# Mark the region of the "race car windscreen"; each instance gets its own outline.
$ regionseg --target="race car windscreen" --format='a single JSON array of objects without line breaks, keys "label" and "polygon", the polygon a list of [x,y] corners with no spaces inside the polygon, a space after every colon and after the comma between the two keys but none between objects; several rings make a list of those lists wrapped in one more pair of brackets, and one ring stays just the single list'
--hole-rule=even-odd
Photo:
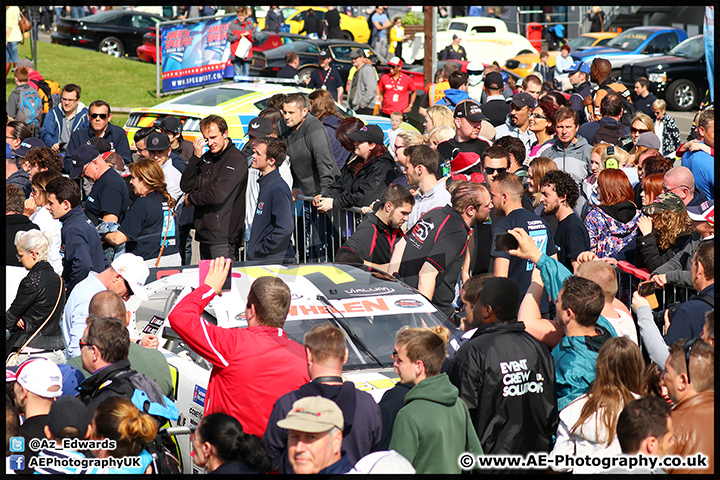
[{"label": "race car windscreen", "polygon": [[[392,367],[393,363],[391,356],[398,330],[405,326],[412,328],[442,325],[453,331],[455,327],[452,323],[437,313],[403,313],[399,314],[368,316],[336,319],[341,329],[346,325],[373,355],[367,354],[363,346],[351,338],[352,334],[346,334],[349,357],[344,369],[348,371],[376,367],[380,367],[372,355],[382,363],[382,367]],[[302,344],[304,334],[319,324],[333,322],[327,319],[306,319],[299,321],[286,322],[285,329],[287,336]]]}]

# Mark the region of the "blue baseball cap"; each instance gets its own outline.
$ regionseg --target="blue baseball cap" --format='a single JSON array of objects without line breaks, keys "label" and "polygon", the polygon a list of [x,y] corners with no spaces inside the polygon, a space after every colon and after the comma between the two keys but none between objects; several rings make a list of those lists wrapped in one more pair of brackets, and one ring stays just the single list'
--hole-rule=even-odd
[{"label": "blue baseball cap", "polygon": [[590,73],[590,68],[587,64],[582,61],[578,60],[580,61],[576,61],[572,64],[570,68],[566,69],[563,73],[575,73],[579,71],[585,73],[589,75]]},{"label": "blue baseball cap", "polygon": [[6,142],[6,159],[14,159],[14,155],[12,147]]},{"label": "blue baseball cap", "polygon": [[78,385],[83,382],[85,378],[82,372],[74,366],[67,364],[57,364],[62,374],[62,380],[63,388],[62,386],[63,395],[77,396],[79,392],[77,390]]}]

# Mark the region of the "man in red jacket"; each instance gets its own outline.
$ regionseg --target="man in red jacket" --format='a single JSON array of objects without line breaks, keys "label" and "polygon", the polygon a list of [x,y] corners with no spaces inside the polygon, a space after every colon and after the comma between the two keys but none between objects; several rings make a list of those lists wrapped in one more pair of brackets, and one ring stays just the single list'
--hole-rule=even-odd
[{"label": "man in red jacket", "polygon": [[306,357],[303,346],[288,338],[283,328],[290,304],[291,297],[289,287],[278,277],[261,277],[252,284],[248,297],[245,311],[248,327],[240,329],[226,329],[214,325],[199,317],[205,307],[216,294],[220,295],[231,266],[231,260],[220,257],[211,261],[205,283],[181,300],[169,315],[170,325],[190,348],[213,365],[205,398],[204,415],[218,412],[225,413],[238,419],[246,433],[263,437],[274,403],[283,395],[309,382]]}]

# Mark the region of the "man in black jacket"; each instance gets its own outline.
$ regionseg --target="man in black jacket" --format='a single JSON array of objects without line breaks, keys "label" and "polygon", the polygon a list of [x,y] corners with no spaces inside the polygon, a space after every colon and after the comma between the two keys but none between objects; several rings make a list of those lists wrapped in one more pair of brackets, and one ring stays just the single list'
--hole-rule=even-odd
[{"label": "man in black jacket", "polygon": [[462,60],[467,61],[467,55],[464,47],[460,46],[460,43],[462,39],[462,35],[458,34],[454,34],[452,38],[452,43],[448,45],[440,52],[439,56],[439,60]]},{"label": "man in black jacket", "polygon": [[87,326],[80,342],[82,363],[84,369],[91,373],[79,386],[79,397],[87,406],[89,412],[93,414],[98,405],[105,399],[116,396],[120,396],[130,400],[135,389],[130,383],[130,377],[137,376],[142,379],[143,389],[151,402],[160,402],[164,404],[162,400],[163,395],[154,380],[131,369],[128,357],[130,341],[129,333],[125,324],[120,319],[105,317],[91,317],[87,318]]},{"label": "man in black jacket", "polygon": [[[185,206],[195,205],[194,223],[196,231],[196,238],[200,244],[200,255],[202,259],[213,259],[221,256],[238,260],[238,247],[244,237],[245,197],[248,174],[247,159],[235,146],[228,136],[227,122],[219,115],[209,115],[199,122],[202,135],[194,140],[194,153],[181,177],[180,188],[187,193],[185,197]],[[209,150],[203,153],[204,146]]]},{"label": "man in black jacket", "polygon": [[[451,362],[448,374],[452,383],[459,389],[459,396],[466,402],[485,454],[526,454],[532,452],[547,452],[551,450],[558,419],[558,413],[555,398],[555,368],[553,359],[547,348],[525,331],[524,323],[517,321],[516,314],[520,296],[519,289],[512,280],[505,278],[488,278],[474,306],[470,328],[478,327],[472,338],[463,344]],[[504,420],[499,425],[498,419]]]},{"label": "man in black jacket", "polygon": [[345,333],[339,328],[328,323],[324,323],[315,327],[304,336],[304,345],[307,357],[308,370],[312,381],[278,399],[271,414],[263,439],[272,462],[272,470],[278,469],[281,474],[294,472],[287,455],[289,431],[278,426],[277,422],[287,416],[296,400],[304,397],[321,396],[334,401],[340,408],[343,414],[344,423],[342,447],[342,453],[353,464],[370,452],[380,439],[382,431],[380,410],[370,394],[356,389],[353,383],[342,379],[343,365],[347,362],[348,354]]}]

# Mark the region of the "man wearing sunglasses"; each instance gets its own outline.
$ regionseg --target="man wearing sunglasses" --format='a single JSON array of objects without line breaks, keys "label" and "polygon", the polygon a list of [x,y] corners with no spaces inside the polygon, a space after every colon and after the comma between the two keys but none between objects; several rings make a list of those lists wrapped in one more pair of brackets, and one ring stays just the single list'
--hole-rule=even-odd
[{"label": "man wearing sunglasses", "polygon": [[701,454],[707,456],[706,468],[698,469],[668,469],[669,474],[697,474],[714,472],[714,348],[699,338],[694,338],[689,340],[678,340],[670,346],[670,355],[665,363],[662,379],[668,390],[668,394],[674,405],[671,413],[675,431],[675,444],[669,453],[685,457]]},{"label": "man wearing sunglasses", "polygon": [[99,137],[103,138],[109,142],[112,150],[118,153],[123,159],[126,164],[130,163],[132,159],[128,141],[126,134],[123,128],[110,123],[112,118],[110,106],[108,103],[102,100],[95,100],[90,104],[88,115],[89,125],[85,128],[81,128],[73,132],[66,147],[66,154],[64,160],[64,169],[63,173],[69,173],[73,165],[73,152],[81,145],[89,144],[92,137]]},{"label": "man wearing sunglasses", "polygon": [[65,305],[62,329],[66,347],[65,354],[67,359],[81,355],[79,343],[85,329],[88,315],[90,302],[95,294],[107,290],[115,292],[126,302],[135,294],[143,301],[147,301],[148,297],[144,287],[149,271],[142,258],[131,253],[126,253],[117,257],[108,268],[99,273],[91,271],[84,280],[80,282],[70,295]]}]

